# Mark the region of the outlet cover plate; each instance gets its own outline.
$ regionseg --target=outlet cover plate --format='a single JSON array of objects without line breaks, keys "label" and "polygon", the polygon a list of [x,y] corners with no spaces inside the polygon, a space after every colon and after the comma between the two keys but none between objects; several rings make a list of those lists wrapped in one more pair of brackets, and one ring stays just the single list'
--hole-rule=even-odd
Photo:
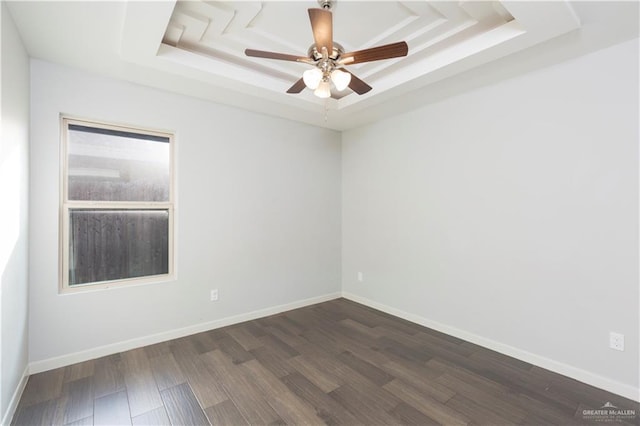
[{"label": "outlet cover plate", "polygon": [[624,335],[619,333],[611,332],[610,333],[610,348],[615,350],[624,351]]}]

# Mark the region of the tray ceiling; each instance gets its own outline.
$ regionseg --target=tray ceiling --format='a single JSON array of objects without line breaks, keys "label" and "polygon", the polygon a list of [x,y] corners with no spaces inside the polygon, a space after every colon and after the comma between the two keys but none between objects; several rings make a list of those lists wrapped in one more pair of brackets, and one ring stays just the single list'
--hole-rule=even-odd
[{"label": "tray ceiling", "polygon": [[[347,89],[340,99],[319,99],[308,89],[297,95],[284,93],[311,66],[300,63],[246,57],[243,50],[250,48],[305,56],[313,41],[307,9],[320,6],[316,1],[255,2],[251,1],[209,1],[189,0],[166,4],[132,2],[128,4],[123,42],[123,57],[133,62],[175,70],[197,71],[197,78],[232,89],[239,93],[265,99],[272,103],[270,113],[277,111],[279,104],[318,115],[346,116],[352,111],[359,111],[499,57],[516,52],[579,27],[579,21],[567,2],[438,1],[336,1],[333,6],[334,38],[347,52],[405,40],[409,46],[409,54],[405,57],[348,66],[349,70],[374,88],[362,97]],[[139,28],[152,28],[147,37],[141,38]]]},{"label": "tray ceiling", "polygon": [[372,86],[373,90],[361,96],[346,90],[340,99],[318,99],[308,88],[296,95],[284,93],[311,66],[300,63],[246,57],[243,50],[250,48],[304,56],[313,41],[307,9],[320,6],[316,1],[168,1],[97,2],[89,1],[67,2],[7,2],[30,55],[135,82],[250,110],[341,130],[393,113],[392,107],[405,98],[414,98],[421,90],[482,65],[516,53],[579,28],[581,24],[570,3],[563,1],[358,1],[336,0],[333,7],[334,38],[347,52],[405,40],[410,52],[405,57],[347,66],[349,70]]},{"label": "tray ceiling", "polygon": [[[313,41],[306,9],[319,5],[313,3],[277,2],[270,3],[178,1],[162,38],[161,56],[191,66],[198,67],[282,94],[310,65],[283,61],[248,58],[243,53],[246,47],[305,56]],[[466,48],[466,54],[476,53],[496,43],[516,36],[522,32],[517,26],[503,29],[499,35],[490,33],[514,20],[509,12],[497,2],[374,2],[367,4],[359,2],[336,3],[334,10],[334,36],[346,51],[354,51],[404,40],[412,47],[410,57],[353,65],[350,70],[376,86],[376,91],[381,92],[412,78],[412,73],[402,72],[409,67],[450,47],[474,39],[476,44]],[[351,99],[335,103],[335,109],[358,101],[358,95],[347,89],[343,94]],[[304,100],[317,103],[307,90],[303,95]]]}]

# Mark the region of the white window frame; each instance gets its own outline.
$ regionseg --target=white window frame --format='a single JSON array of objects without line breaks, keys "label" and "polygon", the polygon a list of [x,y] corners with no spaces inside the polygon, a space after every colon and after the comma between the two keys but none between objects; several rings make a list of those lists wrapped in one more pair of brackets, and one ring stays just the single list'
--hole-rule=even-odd
[{"label": "white window frame", "polygon": [[[59,219],[59,289],[60,293],[72,293],[84,291],[169,281],[175,278],[174,251],[174,227],[175,193],[174,189],[175,177],[174,160],[175,144],[174,132],[155,130],[140,127],[79,118],[61,114],[60,118],[61,162],[60,172],[61,182]],[[165,202],[92,201],[68,200],[68,133],[69,125],[77,125],[163,137],[169,138],[170,166],[169,200]],[[134,210],[167,210],[169,215],[168,222],[168,272],[163,274],[88,283],[69,285],[69,265],[70,211],[75,209]]]}]

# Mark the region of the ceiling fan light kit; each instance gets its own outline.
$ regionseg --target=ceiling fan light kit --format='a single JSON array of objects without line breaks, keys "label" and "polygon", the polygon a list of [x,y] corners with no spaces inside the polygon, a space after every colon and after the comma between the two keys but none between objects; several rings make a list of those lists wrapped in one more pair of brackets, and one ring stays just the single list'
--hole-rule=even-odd
[{"label": "ceiling fan light kit", "polygon": [[351,80],[351,74],[342,71],[338,69],[334,69],[331,73],[331,79],[337,90],[341,91],[345,90],[348,86]]},{"label": "ceiling fan light kit", "polygon": [[287,93],[299,93],[306,87],[313,91],[318,98],[327,98],[332,96],[331,90],[332,84],[337,91],[343,91],[348,87],[357,94],[362,95],[373,89],[366,83],[342,67],[346,65],[368,62],[405,56],[408,54],[408,45],[404,41],[357,51],[345,53],[341,45],[333,41],[333,22],[331,8],[332,4],[331,0],[318,0],[322,8],[308,9],[309,16],[315,43],[309,49],[306,57],[251,49],[244,50],[247,56],[254,57],[299,62],[315,66],[313,68],[304,72],[302,77],[288,89]]},{"label": "ceiling fan light kit", "polygon": [[323,74],[321,70],[317,68],[313,68],[308,70],[303,73],[303,80],[307,88],[314,90],[318,87],[323,78]]},{"label": "ceiling fan light kit", "polygon": [[331,85],[329,81],[324,79],[323,79],[315,90],[314,93],[317,97],[322,98],[329,98],[331,95]]}]

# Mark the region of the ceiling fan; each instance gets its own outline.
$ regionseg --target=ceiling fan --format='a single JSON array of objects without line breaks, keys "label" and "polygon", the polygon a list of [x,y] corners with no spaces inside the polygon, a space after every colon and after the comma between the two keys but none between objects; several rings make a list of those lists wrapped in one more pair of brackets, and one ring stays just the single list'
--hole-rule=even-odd
[{"label": "ceiling fan", "polygon": [[287,93],[295,94],[300,92],[306,87],[314,91],[315,95],[321,98],[327,98],[331,96],[331,82],[338,91],[343,91],[348,87],[359,95],[369,92],[373,88],[343,67],[343,66],[398,57],[406,56],[408,52],[408,45],[404,41],[357,51],[345,52],[341,45],[333,41],[333,25],[331,8],[332,0],[317,0],[323,8],[314,8],[308,9],[309,16],[315,43],[308,49],[307,56],[300,56],[250,49],[244,50],[247,56],[305,63],[315,67],[304,72],[302,77],[288,89]]}]

